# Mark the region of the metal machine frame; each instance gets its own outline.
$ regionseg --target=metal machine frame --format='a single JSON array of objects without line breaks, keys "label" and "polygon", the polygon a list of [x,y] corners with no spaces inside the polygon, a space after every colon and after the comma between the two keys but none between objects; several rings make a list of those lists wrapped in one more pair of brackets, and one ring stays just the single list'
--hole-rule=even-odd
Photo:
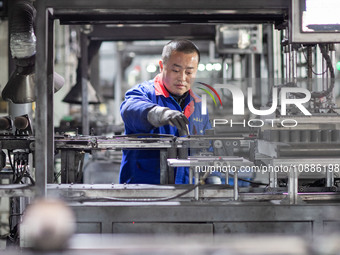
[{"label": "metal machine frame", "polygon": [[[36,2],[37,13],[38,12],[36,25],[37,47],[36,66],[39,66],[36,71],[37,82],[36,93],[42,96],[37,98],[36,117],[36,151],[41,151],[45,153],[37,153],[35,160],[35,166],[38,173],[36,183],[38,197],[46,195],[46,186],[48,175],[47,169],[53,169],[54,136],[53,129],[53,101],[52,80],[48,78],[47,73],[53,73],[53,61],[54,57],[53,42],[54,38],[53,29],[53,19],[59,19],[63,22],[71,24],[96,23],[113,23],[122,22],[119,15],[123,13],[127,23],[134,22],[136,12],[141,17],[137,22],[155,23],[154,19],[158,15],[170,14],[166,17],[170,22],[192,22],[193,17],[198,23],[202,22],[230,20],[238,20],[239,22],[252,18],[254,22],[267,21],[282,21],[288,12],[289,6],[289,2],[283,0],[269,1],[255,1],[244,0],[236,2],[216,1],[212,3],[200,0],[194,3],[190,2],[177,1],[170,3],[166,1],[150,1],[147,3],[131,0],[122,2],[116,1],[103,0],[95,2],[87,0],[83,1],[71,1],[60,0],[56,1],[48,0]],[[132,5],[135,9],[130,9]],[[81,67],[85,70],[86,66]],[[258,9],[261,9],[260,14]]]},{"label": "metal machine frame", "polygon": [[[169,227],[174,231],[186,232],[181,226],[190,225],[192,232],[217,233],[227,233],[237,231],[236,224],[241,224],[244,232],[266,232],[278,227],[283,228],[282,232],[294,231],[298,233],[318,234],[328,231],[330,224],[338,226],[340,221],[336,213],[339,208],[339,197],[333,194],[299,195],[304,201],[311,202],[315,199],[326,200],[325,206],[318,204],[297,205],[297,194],[296,185],[290,196],[289,205],[276,205],[277,201],[283,199],[288,194],[243,194],[227,189],[216,191],[200,189],[192,190],[183,197],[184,201],[167,202],[157,201],[159,194],[178,195],[178,187],[172,185],[147,188],[141,194],[140,201],[136,195],[136,191],[140,192],[140,187],[131,186],[131,190],[118,185],[104,186],[98,191],[95,186],[66,184],[54,185],[47,184],[53,168],[55,148],[62,145],[57,143],[53,130],[53,82],[46,73],[53,73],[53,61],[54,57],[53,42],[54,37],[53,30],[54,19],[60,19],[62,24],[105,24],[126,22],[126,24],[138,22],[143,23],[170,23],[238,22],[246,21],[259,22],[282,22],[289,13],[290,1],[282,0],[240,0],[236,2],[226,1],[205,1],[201,0],[189,1],[175,0],[170,2],[155,0],[145,2],[136,0],[119,1],[115,0],[40,0],[35,2],[38,14],[36,32],[37,38],[36,71],[37,84],[36,93],[40,95],[36,101],[35,164],[36,174],[35,197],[43,197],[52,194],[71,199],[70,204],[76,215],[80,232],[132,232],[140,230],[148,224],[148,228],[161,229]],[[110,202],[110,196],[121,197],[122,201]],[[21,191],[15,195],[33,195],[30,191]],[[156,201],[144,201],[150,194]],[[85,99],[83,103],[83,114],[87,105]],[[75,202],[83,197],[87,198],[81,203]],[[194,201],[200,196],[203,201]],[[104,199],[104,202],[98,202],[98,198]],[[138,229],[131,226],[132,221]],[[172,146],[160,147],[166,149]]]}]

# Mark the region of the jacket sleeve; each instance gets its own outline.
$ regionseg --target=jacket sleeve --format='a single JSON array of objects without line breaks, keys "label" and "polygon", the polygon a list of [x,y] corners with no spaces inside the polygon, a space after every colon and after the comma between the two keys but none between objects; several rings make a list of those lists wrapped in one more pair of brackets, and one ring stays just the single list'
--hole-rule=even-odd
[{"label": "jacket sleeve", "polygon": [[151,101],[151,100],[148,96],[148,90],[142,83],[133,88],[128,91],[125,95],[125,99],[121,105],[120,110],[122,118],[125,124],[126,134],[137,133],[146,133],[150,131],[150,130],[154,128],[147,120],[147,115],[150,109],[158,105]]}]

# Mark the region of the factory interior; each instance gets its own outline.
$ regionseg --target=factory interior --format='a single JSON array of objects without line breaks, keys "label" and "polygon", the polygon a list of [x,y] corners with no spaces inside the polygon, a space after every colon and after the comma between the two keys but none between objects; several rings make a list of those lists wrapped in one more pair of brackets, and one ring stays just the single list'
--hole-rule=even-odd
[{"label": "factory interior", "polygon": [[[340,163],[340,0],[208,0],[124,0],[0,0],[0,254],[12,255],[19,254],[180,254],[340,254]],[[202,114],[209,113],[210,128],[203,134],[192,133],[183,136],[148,134],[126,134],[120,108],[127,91],[143,81],[152,80],[160,71],[159,63],[164,45],[175,39],[188,39],[196,44],[201,53],[196,78],[190,89],[202,100]],[[160,151],[159,183],[120,183],[119,178],[123,150],[145,150]],[[179,166],[189,169],[189,184],[176,184],[174,175]]]}]

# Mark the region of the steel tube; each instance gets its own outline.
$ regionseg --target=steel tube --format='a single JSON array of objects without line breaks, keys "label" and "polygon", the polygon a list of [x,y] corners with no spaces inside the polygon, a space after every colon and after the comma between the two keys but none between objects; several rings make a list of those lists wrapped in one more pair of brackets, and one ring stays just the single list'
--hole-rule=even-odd
[{"label": "steel tube", "polygon": [[330,171],[330,170],[331,169],[327,168],[326,173],[326,187],[332,187],[334,184],[334,171]]},{"label": "steel tube", "polygon": [[199,173],[195,168],[194,172],[195,178],[194,176],[195,182],[194,181],[195,185],[197,185],[197,186],[194,190],[194,196],[195,200],[199,200],[199,186],[197,184],[199,183]]},{"label": "steel tube", "polygon": [[234,174],[234,190],[233,194],[235,202],[236,200],[237,202],[239,198],[238,187],[238,171],[235,171]]},{"label": "steel tube", "polygon": [[54,104],[53,100],[54,92],[54,37],[54,21],[50,12],[48,12],[48,40],[47,44],[48,48],[47,59],[48,63],[47,64],[47,74],[51,74],[46,78],[48,79],[47,86],[47,118],[48,118],[47,123],[47,164],[47,183],[53,183],[54,175],[54,114],[53,116],[54,108]]},{"label": "steel tube", "polygon": [[168,184],[168,173],[167,168],[168,170],[167,163],[167,151],[163,149],[164,150],[160,150],[160,184]]},{"label": "steel tube", "polygon": [[82,116],[82,134],[85,135],[89,135],[89,128],[88,107],[88,86],[87,88],[88,78],[88,40],[87,36],[83,33],[81,33],[81,37],[80,41],[81,45],[81,70],[82,98],[81,110]]},{"label": "steel tube", "polygon": [[47,76],[47,61],[48,63],[47,54],[47,12],[45,4],[45,1],[37,1],[36,4],[37,11],[36,26],[36,32],[37,42],[36,46],[38,50],[36,54],[36,81],[35,92],[38,96],[36,102],[35,125],[37,127],[35,131],[35,152],[36,192],[35,197],[45,197],[47,192],[46,188],[47,176],[46,172],[48,164],[47,163],[49,151],[51,149],[48,145],[47,130],[47,125],[48,115],[47,109],[48,105],[47,98],[47,93],[48,93],[46,84],[48,83]]}]

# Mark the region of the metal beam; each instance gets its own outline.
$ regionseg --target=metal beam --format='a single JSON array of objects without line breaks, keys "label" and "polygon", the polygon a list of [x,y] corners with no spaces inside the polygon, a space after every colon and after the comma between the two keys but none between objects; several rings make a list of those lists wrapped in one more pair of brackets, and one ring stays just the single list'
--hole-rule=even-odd
[{"label": "metal beam", "polygon": [[75,11],[69,10],[66,12],[62,11],[55,11],[55,17],[61,21],[61,24],[138,24],[172,24],[193,23],[197,23],[201,24],[206,23],[256,23],[275,22],[276,24],[281,23],[286,19],[286,11],[271,11],[267,13],[262,13],[257,10],[256,11],[250,10],[245,10],[241,12],[237,11],[230,11],[230,13],[221,11],[201,13],[189,12],[180,13],[178,10],[172,10],[172,13],[155,12],[155,13],[135,12],[128,13],[128,11],[103,13],[102,10],[84,11]]},{"label": "metal beam", "polygon": [[46,85],[48,84],[47,73],[47,68],[48,58],[47,49],[48,23],[47,18],[48,20],[47,10],[44,1],[37,1],[36,6],[38,15],[36,20],[37,24],[36,28],[37,46],[36,46],[38,50],[36,54],[36,79],[35,94],[38,95],[36,102],[35,125],[37,127],[35,131],[35,154],[36,188],[36,197],[42,197],[46,196],[47,190],[46,191],[47,174],[46,174],[48,163],[48,149],[50,149],[48,145],[47,129],[48,113],[47,109],[48,105],[48,90]]},{"label": "metal beam", "polygon": [[[145,43],[126,43],[124,49],[122,50],[124,53],[128,53],[133,52],[137,55],[155,55],[159,56],[162,51],[163,48],[165,43],[161,45],[151,45],[147,42]],[[192,40],[197,46],[199,49],[201,53],[209,53],[209,41],[200,41]]]},{"label": "metal beam", "polygon": [[89,126],[88,105],[88,89],[87,85],[88,81],[88,37],[83,33],[81,33],[81,37],[80,41],[81,47],[81,68],[80,73],[81,71],[82,97],[81,111],[82,129],[82,134],[85,135],[89,135]]},{"label": "metal beam", "polygon": [[191,1],[173,0],[175,1],[157,0],[144,1],[132,0],[121,1],[117,0],[101,0],[95,1],[87,0],[83,1],[79,0],[72,1],[64,0],[46,0],[46,5],[54,10],[55,17],[60,20],[62,24],[112,23],[121,24],[125,24],[130,23],[134,24],[151,23],[155,24],[174,23],[196,23],[217,22],[221,23],[228,22],[244,22],[248,21],[253,22],[277,22],[282,21],[287,17],[290,1],[282,0],[260,0],[254,1],[250,0],[228,1],[218,1],[220,0],[209,1],[199,0]]},{"label": "metal beam", "polygon": [[48,32],[47,36],[48,40],[47,45],[48,49],[47,54],[48,61],[47,65],[48,83],[46,84],[47,90],[47,100],[48,104],[46,105],[47,117],[47,152],[46,150],[47,158],[47,183],[53,183],[54,179],[54,115],[53,117],[54,109],[54,104],[53,100],[54,94],[54,57],[55,59],[54,52],[54,21],[50,12],[48,12],[48,22],[47,26]]},{"label": "metal beam", "polygon": [[177,25],[164,25],[152,26],[148,25],[142,26],[116,26],[112,27],[103,25],[93,25],[93,31],[88,35],[91,40],[114,41],[120,40],[124,41],[137,40],[168,40],[180,37],[184,37],[188,39],[203,40],[215,40],[215,25],[201,25],[185,24],[181,25],[175,24]]},{"label": "metal beam", "polygon": [[170,1],[164,0],[150,0],[146,1],[134,0],[127,0],[123,1],[117,0],[99,0],[95,1],[91,0],[75,0],[71,1],[67,0],[46,0],[46,6],[54,8],[66,8],[89,9],[117,9],[115,10],[121,9],[130,10],[141,9],[153,11],[157,9],[162,10],[176,9],[183,10],[221,10],[244,9],[257,9],[264,12],[270,9],[286,9],[290,6],[290,1],[284,0],[247,0],[229,1],[213,0],[209,1],[203,0],[190,0],[192,1],[174,0]]}]

